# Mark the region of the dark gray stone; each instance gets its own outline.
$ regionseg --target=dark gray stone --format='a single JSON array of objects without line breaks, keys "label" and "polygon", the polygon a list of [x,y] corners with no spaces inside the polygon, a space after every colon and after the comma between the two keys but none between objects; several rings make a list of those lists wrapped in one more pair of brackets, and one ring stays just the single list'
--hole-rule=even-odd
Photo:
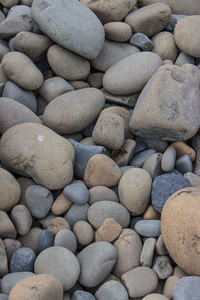
[{"label": "dark gray stone", "polygon": [[84,177],[84,175],[85,169],[90,158],[96,154],[106,154],[106,150],[104,147],[100,146],[90,146],[79,143],[74,140],[70,139],[69,140],[70,142],[74,148],[75,152],[74,172],[74,176],[77,178],[83,179]]},{"label": "dark gray stone", "polygon": [[128,95],[114,95],[108,92],[102,88],[101,90],[103,93],[105,97],[106,102],[108,102],[105,104],[110,106],[110,104],[115,105],[117,104],[122,107],[126,109],[129,108],[131,109],[134,108],[139,97],[139,93],[136,93]]},{"label": "dark gray stone", "polygon": [[131,162],[130,160],[129,165],[131,165],[138,168],[142,168],[142,167],[144,163],[148,158],[149,157],[156,152],[154,149],[149,149],[138,153],[132,157]]},{"label": "dark gray stone", "polygon": [[44,111],[45,110],[47,105],[48,105],[47,101],[44,101],[46,100],[42,97],[41,96],[37,97],[37,108],[38,106],[37,110],[37,114],[38,116],[43,115]]},{"label": "dark gray stone", "polygon": [[107,299],[112,300],[128,300],[129,298],[127,291],[123,284],[115,280],[111,280],[101,285],[101,286],[97,291],[95,294],[96,298],[99,300],[103,300]]},{"label": "dark gray stone", "polygon": [[181,189],[187,187],[191,187],[191,184],[188,179],[185,178],[181,175],[175,174],[173,173],[169,174],[171,173],[167,174],[166,174],[156,177],[153,183],[152,188],[151,199],[152,197],[152,203],[155,209],[161,213],[163,207],[165,203],[172,194]]},{"label": "dark gray stone", "polygon": [[69,134],[62,135],[62,136],[67,139],[72,139],[78,142],[80,142],[83,138],[83,136],[81,132],[77,132],[79,133]]},{"label": "dark gray stone", "polygon": [[89,192],[85,184],[79,183],[73,183],[75,184],[70,184],[65,187],[63,191],[64,194],[66,198],[70,200],[72,202],[76,204],[78,204],[82,205],[87,203],[89,199]]},{"label": "dark gray stone", "polygon": [[182,279],[178,280],[174,286],[173,291],[173,300],[190,300],[188,299],[195,300],[199,300],[200,298],[200,277],[194,276],[187,276],[189,277],[180,278]]},{"label": "dark gray stone", "polygon": [[25,197],[26,203],[32,215],[33,216],[39,219],[44,218],[49,212],[53,203],[53,196],[51,192],[46,188],[42,186],[38,185],[32,185],[27,189],[25,193]]},{"label": "dark gray stone", "polygon": [[31,91],[26,90],[18,86],[14,83],[10,81],[7,81],[5,84],[3,91],[2,97],[6,97],[14,100],[22,104],[28,108],[35,113],[37,110],[37,103],[36,98],[33,92]]},{"label": "dark gray stone", "polygon": [[11,273],[4,276],[1,281],[1,287],[2,293],[7,294],[9,294],[11,290],[17,282],[18,282],[23,279],[34,275],[34,273],[30,272],[17,272],[15,273]]},{"label": "dark gray stone", "polygon": [[24,272],[28,271],[29,272],[33,272],[35,259],[36,259],[36,255],[34,251],[32,249],[25,247],[24,247],[16,250],[13,255],[10,262],[10,271],[11,273],[16,272]]},{"label": "dark gray stone", "polygon": [[141,220],[137,222],[136,221],[135,227],[135,231],[139,232],[137,233],[145,237],[158,237],[160,234],[160,221],[158,220]]},{"label": "dark gray stone", "polygon": [[33,19],[39,27],[39,29],[52,39],[56,43],[67,49],[88,59],[92,59],[96,58],[102,49],[105,37],[104,29],[100,21],[92,11],[87,6],[76,0],[56,0],[58,1],[50,0],[34,0],[32,7],[32,17]]},{"label": "dark gray stone", "polygon": [[188,173],[186,172],[191,172],[192,174],[193,170],[193,166],[192,161],[189,155],[186,154],[181,156],[176,160],[176,162],[175,166],[177,170],[181,172],[183,174]]},{"label": "dark gray stone", "polygon": [[171,17],[169,22],[166,27],[166,30],[173,33],[175,28],[176,24],[185,17],[186,17],[186,15],[176,14],[171,14]]},{"label": "dark gray stone", "polygon": [[89,206],[87,203],[83,205],[74,204],[72,205],[64,216],[64,217],[68,222],[71,228],[72,227],[73,227],[76,222],[82,220],[87,221],[87,214],[89,207]]},{"label": "dark gray stone", "polygon": [[137,222],[142,220],[144,219],[140,216],[136,216],[138,217],[133,217],[131,220],[129,228],[135,230],[135,226]]},{"label": "dark gray stone", "polygon": [[54,237],[55,237],[53,233],[47,230],[42,230],[39,236],[38,243],[38,253],[42,252],[44,249],[54,246]]},{"label": "dark gray stone", "polygon": [[144,51],[151,51],[153,47],[153,43],[149,38],[149,37],[142,33],[137,33],[133,34],[133,35],[130,40],[130,44],[134,45],[138,47]]},{"label": "dark gray stone", "polygon": [[136,146],[134,151],[134,155],[145,150],[146,150],[147,147],[145,143],[139,140],[137,141],[136,142]]},{"label": "dark gray stone", "polygon": [[95,298],[91,293],[79,290],[75,292],[72,297],[71,300],[95,300]]}]

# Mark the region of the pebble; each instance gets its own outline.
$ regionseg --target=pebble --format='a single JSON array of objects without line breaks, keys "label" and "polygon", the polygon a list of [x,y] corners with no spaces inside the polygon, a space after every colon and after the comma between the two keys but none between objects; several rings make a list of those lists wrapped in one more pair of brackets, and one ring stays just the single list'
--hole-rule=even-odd
[{"label": "pebble", "polygon": [[15,285],[11,291],[9,296],[10,300],[18,300],[25,299],[23,300],[33,299],[54,300],[62,300],[63,298],[63,289],[61,284],[60,281],[53,276],[46,274],[43,274],[39,275],[35,275],[24,279],[20,281]]},{"label": "pebble", "polygon": [[162,174],[161,165],[162,153],[155,153],[153,154],[147,158],[143,165],[143,169],[147,171],[151,176],[153,180],[158,176]]},{"label": "pebble", "polygon": [[122,226],[113,219],[111,218],[106,218],[102,224],[101,225],[96,232],[95,236],[95,240],[98,241],[106,241],[112,243],[120,234],[122,230]]},{"label": "pebble", "polygon": [[148,267],[142,266],[130,270],[122,275],[121,279],[128,291],[129,297],[133,298],[136,297],[142,297],[147,295],[153,292],[156,288],[158,284],[158,279],[156,273],[151,269]]},{"label": "pebble", "polygon": [[38,104],[35,96],[33,92],[31,91],[26,90],[20,87],[11,81],[7,81],[4,86],[2,97],[9,98],[14,100],[22,104],[28,108],[33,112],[36,113]]},{"label": "pebble", "polygon": [[73,287],[76,282],[77,282],[80,272],[80,266],[78,261],[74,254],[69,250],[63,247],[58,246],[54,246],[49,248],[48,248],[41,252],[37,257],[35,261],[34,268],[34,272],[37,274],[49,274],[54,276],[62,283],[64,291],[68,290]]},{"label": "pebble", "polygon": [[76,291],[73,295],[71,299],[74,300],[95,300],[95,298],[91,293],[83,291],[78,291],[80,290]]},{"label": "pebble", "polygon": [[28,234],[23,236],[19,236],[19,238],[18,238],[22,246],[23,247],[27,247],[31,249],[36,253],[37,251],[39,237],[42,230],[41,228],[37,227],[32,227]]},{"label": "pebble", "polygon": [[144,242],[142,250],[140,257],[140,262],[142,266],[146,266],[151,268],[153,259],[154,252],[156,244],[156,239],[154,238],[147,238]]},{"label": "pebble", "polygon": [[9,263],[12,256],[16,250],[22,247],[22,246],[21,242],[15,239],[11,238],[5,238],[3,242],[4,242],[5,249],[8,262]]},{"label": "pebble", "polygon": [[[41,0],[37,0],[39,1],[34,2],[31,9],[32,17],[35,23],[38,24],[40,30],[52,39],[54,42],[67,49],[88,59],[93,59],[97,57],[103,45],[105,35],[103,27],[101,23],[97,17],[84,5],[80,1],[71,0],[66,2],[60,1],[46,0],[45,3]],[[80,40],[78,34],[77,36],[77,31],[84,38]],[[85,26],[81,26],[82,23]]]},{"label": "pebble", "polygon": [[7,256],[4,243],[2,239],[0,239],[0,274],[1,278],[7,274],[8,274],[9,270],[8,269],[8,263]]},{"label": "pebble", "polygon": [[96,242],[91,244],[83,249],[77,256],[78,262],[79,260],[81,272],[80,273],[79,282],[82,286],[87,287],[95,287],[103,281],[111,272],[116,262],[117,256],[117,252],[115,248],[111,243],[102,241]]},{"label": "pebble", "polygon": [[188,172],[184,174],[184,177],[188,179],[190,182],[192,186],[199,185],[200,181],[199,182],[200,178],[198,175],[197,175],[193,173]]},{"label": "pebble", "polygon": [[16,238],[17,234],[16,229],[14,225],[9,217],[7,213],[1,210],[0,213],[0,238]]},{"label": "pebble", "polygon": [[96,299],[101,300],[107,299],[114,300],[127,300],[129,299],[128,294],[124,286],[119,282],[115,280],[111,280],[101,285],[101,286],[97,291],[95,294]]},{"label": "pebble", "polygon": [[112,41],[121,42],[126,42],[130,39],[132,35],[132,31],[131,27],[127,24],[123,22],[109,22],[104,25],[105,35],[106,38]]},{"label": "pebble", "polygon": [[82,205],[76,204],[74,204],[72,205],[64,216],[64,218],[68,221],[70,226],[73,227],[76,222],[83,220],[83,221],[87,221],[87,215],[89,207],[89,206],[87,203]]},{"label": "pebble", "polygon": [[170,60],[174,63],[176,59],[178,54],[178,50],[176,44],[174,40],[174,36],[172,33],[163,31],[165,32],[160,32],[153,36],[152,40],[153,44],[153,47],[152,52],[158,54],[161,58],[163,60]]},{"label": "pebble", "polygon": [[180,52],[180,53],[177,58],[175,62],[175,65],[181,66],[187,63],[192,64],[194,64],[194,58],[188,55],[183,52]]},{"label": "pebble", "polygon": [[71,230],[67,229],[64,229],[60,230],[56,233],[54,242],[54,246],[58,246],[66,248],[72,252],[75,253],[77,248],[77,240],[75,235]]},{"label": "pebble", "polygon": [[163,280],[166,279],[173,274],[173,269],[169,260],[168,256],[156,256],[154,259],[153,263],[153,267],[152,268],[156,273],[159,279]]},{"label": "pebble", "polygon": [[160,139],[153,139],[148,137],[146,138],[136,137],[136,142],[141,141],[145,143],[147,148],[150,149],[154,149],[155,151],[163,153],[167,148],[168,146],[168,142],[166,141],[164,141]]},{"label": "pebble", "polygon": [[166,279],[165,284],[163,290],[163,295],[164,295],[170,299],[174,298],[173,297],[173,288],[176,283],[179,279],[179,277],[177,276],[170,276]]},{"label": "pebble", "polygon": [[140,220],[142,221],[138,221],[135,225],[135,229],[138,233],[139,234],[146,237],[158,237],[160,234],[160,221],[158,220]]},{"label": "pebble", "polygon": [[47,248],[52,247],[54,244],[54,234],[51,232],[47,230],[42,230],[40,233],[38,240],[37,252],[39,253],[46,249]]},{"label": "pebble", "polygon": [[193,163],[196,157],[196,153],[194,149],[185,143],[183,142],[178,141],[180,142],[175,142],[170,145],[170,147],[174,148],[176,150],[177,158],[178,158],[183,155],[189,155]]},{"label": "pebble", "polygon": [[160,220],[160,213],[154,209],[156,208],[153,207],[153,205],[149,205],[145,212],[144,211],[143,218],[145,220]]},{"label": "pebble", "polygon": [[140,257],[142,249],[142,244],[141,240],[139,236],[134,230],[127,228],[122,230],[122,232],[118,238],[113,244],[117,251],[117,261],[112,272],[113,274],[119,278],[125,273],[132,269],[137,268],[140,264]]},{"label": "pebble", "polygon": [[153,293],[154,294],[150,294],[148,295],[141,299],[144,300],[169,300],[169,298],[161,294]]},{"label": "pebble", "polygon": [[87,203],[89,199],[89,192],[85,184],[78,183],[74,183],[74,184],[67,185],[64,189],[63,192],[66,198],[72,202],[73,203],[77,204],[82,205]]},{"label": "pebble", "polygon": [[62,192],[56,199],[53,204],[51,208],[52,213],[57,216],[58,214],[58,216],[63,214],[67,212],[67,210],[71,207],[72,203],[72,202],[67,199]]},{"label": "pebble", "polygon": [[34,264],[36,257],[36,256],[35,252],[31,249],[26,247],[22,247],[22,248],[17,249],[15,253],[13,255],[11,259],[9,268],[11,273],[16,272],[33,272]]},{"label": "pebble", "polygon": [[162,63],[161,58],[157,54],[149,52],[140,52],[142,53],[137,53],[129,56],[121,60],[109,68],[106,72],[103,78],[103,86],[105,90],[115,95],[126,95],[139,92],[142,90],[147,82],[161,65]]},{"label": "pebble", "polygon": [[176,160],[176,152],[175,148],[171,147],[170,147],[166,149],[162,156],[161,163],[161,167],[164,172],[170,172],[174,169]]},{"label": "pebble", "polygon": [[0,300],[8,300],[8,295],[4,294],[1,293],[0,296]]},{"label": "pebble", "polygon": [[34,273],[30,272],[18,272],[14,273],[11,273],[4,276],[1,281],[1,287],[2,293],[7,294],[9,294],[12,289],[15,285],[16,284],[20,281],[26,278],[34,275]]},{"label": "pebble", "polygon": [[[120,201],[120,203],[126,207],[130,212],[132,215],[137,216],[142,214],[146,209],[148,205],[150,198],[151,189],[152,181],[151,177],[148,172],[144,170],[139,168],[132,168],[124,173],[119,183],[118,190]],[[134,194],[134,199],[133,197]]]},{"label": "pebble", "polygon": [[156,245],[156,251],[158,255],[167,255],[168,253],[167,249],[166,248],[161,234],[157,240]]},{"label": "pebble", "polygon": [[37,185],[33,185],[29,187],[28,187],[25,193],[26,204],[33,217],[35,217],[39,219],[44,218],[49,212],[53,203],[53,196],[51,192],[46,188],[42,186]]},{"label": "pebble", "polygon": [[95,203],[96,202],[105,200],[110,201],[119,202],[119,200],[115,192],[114,192],[110,189],[104,186],[96,186],[89,189],[89,204],[91,205]]},{"label": "pebble", "polygon": [[32,225],[32,218],[30,213],[26,206],[22,205],[17,205],[12,209],[11,214],[11,218],[16,228],[18,234],[22,235],[26,235],[30,230]]},{"label": "pebble", "polygon": [[139,96],[139,93],[136,93],[128,95],[114,95],[108,92],[102,88],[102,92],[103,92],[107,102],[114,103],[120,105],[124,105],[131,108],[134,108],[136,104],[137,100]]},{"label": "pebble", "polygon": [[102,86],[103,77],[104,73],[100,72],[96,72],[96,73],[89,74],[87,78],[87,81],[91,87],[97,88],[101,88]]},{"label": "pebble", "polygon": [[199,286],[200,281],[199,277],[195,276],[187,276],[189,277],[185,277],[177,281],[173,289],[173,299],[176,300],[182,300],[191,299],[198,300],[200,291],[200,284]]},{"label": "pebble", "polygon": [[165,203],[172,194],[181,189],[186,187],[190,187],[191,185],[189,181],[181,175],[176,174],[172,174],[168,173],[170,174],[164,174],[157,177],[155,179],[152,186],[151,199],[152,197],[152,203],[155,209],[161,213],[163,207]]},{"label": "pebble", "polygon": [[84,221],[79,221],[75,223],[73,227],[73,231],[76,237],[79,244],[85,246],[91,244],[94,238],[94,231],[92,227],[88,222]]},{"label": "pebble", "polygon": [[68,222],[65,218],[61,217],[56,217],[51,220],[47,226],[47,230],[54,234],[54,235],[58,232],[63,229],[70,229],[70,226]]},{"label": "pebble", "polygon": [[149,37],[143,33],[139,32],[133,34],[130,40],[130,44],[131,44],[140,48],[141,50],[146,51],[151,51],[153,48],[153,43]]},{"label": "pebble", "polygon": [[124,228],[125,228],[129,225],[130,219],[130,215],[128,211],[122,204],[116,202],[104,200],[103,201],[99,201],[91,205],[88,210],[87,215],[88,220],[91,225],[96,229],[98,229],[107,218],[112,218]]},{"label": "pebble", "polygon": [[148,158],[155,153],[155,150],[153,149],[147,149],[149,150],[139,151],[139,153],[134,153],[133,157],[132,158],[129,163],[131,165],[137,168],[142,168],[143,165]]},{"label": "pebble", "polygon": [[184,175],[186,173],[191,172],[192,174],[193,170],[193,166],[192,161],[189,155],[185,154],[185,155],[179,157],[176,161],[176,162],[175,166],[178,171]]}]

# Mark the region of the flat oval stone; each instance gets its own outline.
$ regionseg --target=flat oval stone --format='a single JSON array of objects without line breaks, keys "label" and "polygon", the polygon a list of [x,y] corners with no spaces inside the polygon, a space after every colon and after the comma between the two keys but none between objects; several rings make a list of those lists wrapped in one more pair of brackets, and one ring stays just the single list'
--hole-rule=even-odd
[{"label": "flat oval stone", "polygon": [[12,209],[11,213],[11,217],[14,224],[19,235],[26,235],[29,231],[31,229],[32,223],[32,219],[31,215],[29,211],[25,205],[17,205]]},{"label": "flat oval stone", "polygon": [[78,243],[84,246],[86,246],[92,243],[94,236],[94,231],[92,227],[88,222],[84,221],[79,221],[75,223],[73,227],[73,231],[78,241]]},{"label": "flat oval stone", "polygon": [[66,198],[70,200],[72,202],[76,204],[80,204],[81,205],[87,203],[89,199],[89,192],[85,184],[79,183],[75,183],[73,184],[68,185],[64,188],[63,192]]},{"label": "flat oval stone", "polygon": [[132,31],[131,27],[127,24],[123,22],[109,22],[104,25],[105,35],[107,39],[114,41],[120,42],[124,42],[128,41],[131,37],[132,35]]},{"label": "flat oval stone", "polygon": [[[39,29],[52,39],[55,42],[67,49],[89,59],[93,59],[97,57],[103,45],[104,39],[104,28],[99,20],[92,11],[79,1],[75,0],[59,0],[55,2],[54,0],[34,0],[31,10],[33,20],[39,27]],[[82,37],[80,40],[80,36]]]},{"label": "flat oval stone", "polygon": [[25,279],[26,278],[34,275],[34,273],[30,272],[16,272],[14,273],[10,273],[6,275],[2,278],[1,283],[2,293],[9,294],[11,290],[15,285],[15,284],[21,280]]},{"label": "flat oval stone", "polygon": [[72,252],[75,253],[75,252],[77,248],[77,241],[76,237],[72,231],[68,229],[61,229],[63,230],[59,230],[56,234],[54,244],[55,246],[59,246],[64,247],[68,249]]},{"label": "flat oval stone", "polygon": [[93,243],[86,247],[78,254],[77,258],[80,264],[81,270],[79,281],[80,284],[86,287],[94,287],[101,283],[110,273],[116,261],[117,255],[116,250],[112,244],[106,242],[100,241],[102,242],[97,242]]},{"label": "flat oval stone", "polygon": [[135,226],[135,229],[138,233],[139,234],[146,237],[158,237],[160,234],[160,221],[158,220],[140,220],[142,221],[138,221]]},{"label": "flat oval stone", "polygon": [[99,300],[109,299],[112,300],[127,300],[129,299],[127,291],[124,286],[119,282],[115,280],[109,280],[109,281],[105,283],[99,288],[95,294],[96,298]]},{"label": "flat oval stone", "polygon": [[13,255],[10,262],[10,271],[11,273],[16,272],[23,272],[27,271],[32,272],[34,267],[34,263],[36,258],[36,254],[35,253],[32,249],[25,247],[24,247],[16,250],[16,251]]},{"label": "flat oval stone", "polygon": [[[79,290],[76,290],[71,299],[72,300],[95,300],[95,298],[91,293]],[[67,297],[66,300],[71,300],[69,299]],[[63,299],[64,300],[65,300],[65,298]]]},{"label": "flat oval stone", "polygon": [[149,52],[142,52],[135,54],[131,55],[121,60],[109,68],[106,72],[103,78],[103,85],[104,89],[112,94],[117,95],[126,95],[139,92],[141,91],[147,82],[161,65],[162,63],[161,58],[157,54]]},{"label": "flat oval stone", "polygon": [[62,283],[64,291],[68,290],[68,289],[72,288],[77,281],[79,276],[80,270],[80,266],[78,261],[74,254],[70,251],[63,247],[55,246],[46,249],[39,254],[36,259],[34,267],[34,270],[36,274],[49,274],[55,276]]},{"label": "flat oval stone", "polygon": [[173,170],[175,165],[176,157],[176,151],[173,147],[169,147],[169,149],[168,147],[164,153],[163,153],[161,161],[161,167],[164,172],[169,172]]},{"label": "flat oval stone", "polygon": [[85,88],[82,89],[66,93],[57,97],[49,103],[44,112],[43,119],[45,125],[51,128],[57,132],[61,134],[70,134],[78,132],[88,127],[96,118],[104,106],[105,100],[103,93],[99,90],[95,88]]},{"label": "flat oval stone", "polygon": [[110,201],[98,201],[90,206],[87,216],[90,223],[95,229],[98,229],[102,224],[106,218],[112,218],[124,228],[126,228],[128,225],[130,221],[130,216],[128,210],[122,205],[116,202]]},{"label": "flat oval stone", "polygon": [[[42,74],[39,70],[27,56],[22,53],[14,51],[8,53],[3,57],[2,64],[3,69],[5,73],[8,78],[21,87],[28,90],[35,90],[39,88],[42,84],[44,79]],[[23,65],[23,72],[21,72],[21,69]]]},{"label": "flat oval stone", "polygon": [[81,204],[83,205],[78,204],[74,204],[72,205],[64,216],[64,217],[69,223],[72,228],[76,222],[82,220],[87,221],[87,214],[89,207],[88,203],[85,204]]},{"label": "flat oval stone", "polygon": [[176,300],[188,300],[186,299],[198,300],[200,292],[200,278],[196,276],[189,276],[187,277],[181,278],[181,279],[177,281],[173,289],[173,299]]}]

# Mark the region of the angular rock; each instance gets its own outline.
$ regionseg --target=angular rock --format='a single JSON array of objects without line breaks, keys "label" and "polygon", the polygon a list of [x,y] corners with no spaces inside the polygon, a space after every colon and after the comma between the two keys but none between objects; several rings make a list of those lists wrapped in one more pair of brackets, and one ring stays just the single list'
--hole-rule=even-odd
[{"label": "angular rock", "polygon": [[151,51],[153,47],[153,43],[152,42],[149,38],[149,37],[142,33],[138,32],[139,33],[134,33],[130,40],[130,44],[131,44],[140,48],[141,50],[146,51]]},{"label": "angular rock", "polygon": [[136,103],[139,96],[139,93],[134,94],[130,95],[125,95],[127,96],[122,95],[120,96],[111,94],[105,90],[103,89],[101,89],[105,97],[106,102],[109,102],[114,103],[120,105],[127,106],[131,108],[134,108]]}]

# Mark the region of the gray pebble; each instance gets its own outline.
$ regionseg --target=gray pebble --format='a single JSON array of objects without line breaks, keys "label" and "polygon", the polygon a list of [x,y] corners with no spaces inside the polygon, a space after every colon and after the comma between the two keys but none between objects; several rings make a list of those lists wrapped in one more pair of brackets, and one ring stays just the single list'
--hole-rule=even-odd
[{"label": "gray pebble", "polygon": [[137,33],[133,34],[133,35],[130,40],[130,44],[131,44],[138,47],[144,51],[151,51],[153,47],[153,43],[149,38],[149,37],[142,33]]},{"label": "gray pebble", "polygon": [[187,277],[181,278],[181,279],[177,281],[173,288],[173,300],[190,300],[188,299],[195,300],[199,300],[200,298],[200,277],[194,276],[189,276]]},{"label": "gray pebble", "polygon": [[188,179],[190,182],[192,186],[193,186],[197,185],[200,181],[200,176],[197,175],[193,173],[189,172],[188,172],[184,174],[184,177]]},{"label": "gray pebble", "polygon": [[161,161],[161,167],[164,172],[169,172],[173,170],[175,165],[176,157],[176,152],[175,148],[171,147],[170,147],[168,148],[167,148],[163,154]]},{"label": "gray pebble", "polygon": [[53,196],[51,192],[46,188],[42,186],[36,185],[32,185],[26,190],[25,195],[26,203],[32,215],[33,216],[39,219],[44,218],[49,212],[53,203]]},{"label": "gray pebble", "polygon": [[5,294],[0,293],[0,300],[8,300],[8,298],[9,296]]},{"label": "gray pebble", "polygon": [[11,273],[16,272],[24,272],[26,271],[31,272],[33,271],[34,263],[36,256],[35,252],[32,249],[24,247],[25,248],[20,248],[16,250],[16,251],[13,255],[10,262],[10,271]]},{"label": "gray pebble", "polygon": [[73,183],[75,184],[70,184],[65,187],[63,191],[64,194],[66,198],[70,200],[72,202],[76,204],[78,204],[82,205],[87,203],[89,199],[89,192],[85,184],[79,183]]},{"label": "gray pebble", "polygon": [[134,155],[145,150],[146,150],[147,147],[145,143],[139,140],[138,140],[136,144],[135,150],[134,151]]},{"label": "gray pebble", "polygon": [[181,156],[176,160],[176,164],[175,165],[177,170],[183,174],[190,172],[192,173],[193,171],[193,166],[192,161],[189,155],[186,154]]},{"label": "gray pebble", "polygon": [[87,214],[89,207],[89,206],[87,203],[83,205],[75,204],[72,205],[64,216],[64,217],[68,222],[71,228],[73,227],[76,222],[82,220],[87,221]]},{"label": "gray pebble", "polygon": [[10,81],[7,81],[5,84],[3,91],[2,97],[6,97],[14,100],[22,104],[28,108],[35,113],[37,110],[37,103],[36,98],[33,92],[31,91],[26,90],[18,86],[14,83]]},{"label": "gray pebble", "polygon": [[166,279],[173,274],[173,269],[168,257],[169,256],[156,256],[154,259],[153,263],[153,267],[152,268],[156,273],[159,279],[163,280]]},{"label": "gray pebble", "polygon": [[54,246],[60,246],[69,249],[71,252],[75,253],[77,248],[77,241],[76,237],[72,231],[67,229],[63,229],[56,233],[56,234],[54,242]]},{"label": "gray pebble", "polygon": [[120,170],[122,171],[122,175],[123,174],[127,171],[132,168],[134,168],[134,166],[122,166],[124,167],[120,167]]},{"label": "gray pebble", "polygon": [[157,152],[159,152],[163,153],[166,149],[168,146],[168,142],[161,140],[154,139],[148,138],[146,138],[136,137],[136,142],[141,141],[145,143],[148,150],[149,149],[153,149]]},{"label": "gray pebble", "polygon": [[116,262],[117,256],[117,252],[115,248],[112,244],[107,242],[102,241],[93,243],[86,247],[78,254],[77,258],[80,264],[81,270],[79,281],[80,284],[86,287],[94,287],[101,283],[111,272]]},{"label": "gray pebble", "polygon": [[54,236],[55,238],[54,234],[47,230],[42,230],[39,236],[38,243],[38,253],[39,253],[46,249],[47,248],[52,247],[54,244]]},{"label": "gray pebble", "polygon": [[37,96],[37,106],[38,106],[37,110],[37,114],[38,116],[43,115],[44,111],[45,111],[46,107],[48,104],[43,97],[39,96],[38,98]]},{"label": "gray pebble", "polygon": [[160,234],[160,221],[158,220],[140,220],[142,221],[138,221],[135,225],[135,230],[141,235],[147,237],[158,237]]},{"label": "gray pebble", "polygon": [[147,238],[144,242],[142,250],[140,257],[140,262],[142,266],[146,266],[151,267],[154,253],[155,248],[156,244],[156,239],[154,238]]},{"label": "gray pebble", "polygon": [[140,168],[142,167],[144,163],[148,158],[149,157],[156,152],[154,149],[149,149],[138,153],[132,157],[131,162],[130,160],[129,165],[131,165],[135,167]]},{"label": "gray pebble", "polygon": [[66,134],[62,135],[64,138],[69,139],[75,140],[76,142],[80,142],[83,138],[83,134],[81,132],[77,132],[77,133],[70,134]]},{"label": "gray pebble", "polygon": [[91,293],[79,290],[75,292],[72,297],[71,300],[95,300],[95,298]]},{"label": "gray pebble", "polygon": [[170,196],[178,190],[187,187],[191,187],[191,185],[189,181],[181,175],[175,174],[173,173],[169,174],[166,174],[156,177],[153,183],[152,188],[152,192],[151,196],[152,200],[152,203],[155,209],[161,213],[163,206]]},{"label": "gray pebble", "polygon": [[166,30],[173,33],[174,31],[174,29],[176,25],[179,21],[185,17],[186,17],[186,15],[176,14],[172,14],[169,22],[167,25]]},{"label": "gray pebble", "polygon": [[26,206],[22,205],[17,205],[12,209],[11,213],[11,217],[14,224],[17,230],[18,234],[22,235],[26,235],[29,231],[31,227],[32,223],[32,218],[30,213]]},{"label": "gray pebble", "polygon": [[109,280],[109,281],[105,283],[99,288],[95,294],[96,299],[99,300],[103,300],[107,299],[112,300],[127,300],[129,299],[127,291],[124,286],[124,285],[119,282],[115,280]]},{"label": "gray pebble", "polygon": [[137,222],[142,220],[144,219],[140,216],[135,216],[137,217],[132,217],[129,228],[135,230],[135,226]]},{"label": "gray pebble", "polygon": [[11,273],[4,276],[1,281],[1,287],[2,293],[7,294],[9,294],[14,285],[18,282],[23,279],[34,275],[34,273],[30,272],[14,272],[16,273]]},{"label": "gray pebble", "polygon": [[194,57],[192,57],[183,52],[180,52],[180,53],[177,58],[175,62],[175,65],[180,66],[181,66],[187,63],[191,64],[195,64],[195,60]]},{"label": "gray pebble", "polygon": [[74,140],[70,139],[69,140],[70,142],[74,148],[75,152],[74,172],[74,176],[77,178],[83,179],[84,177],[85,169],[90,158],[96,154],[106,154],[106,150],[104,147],[100,146],[90,146],[79,143]]}]

